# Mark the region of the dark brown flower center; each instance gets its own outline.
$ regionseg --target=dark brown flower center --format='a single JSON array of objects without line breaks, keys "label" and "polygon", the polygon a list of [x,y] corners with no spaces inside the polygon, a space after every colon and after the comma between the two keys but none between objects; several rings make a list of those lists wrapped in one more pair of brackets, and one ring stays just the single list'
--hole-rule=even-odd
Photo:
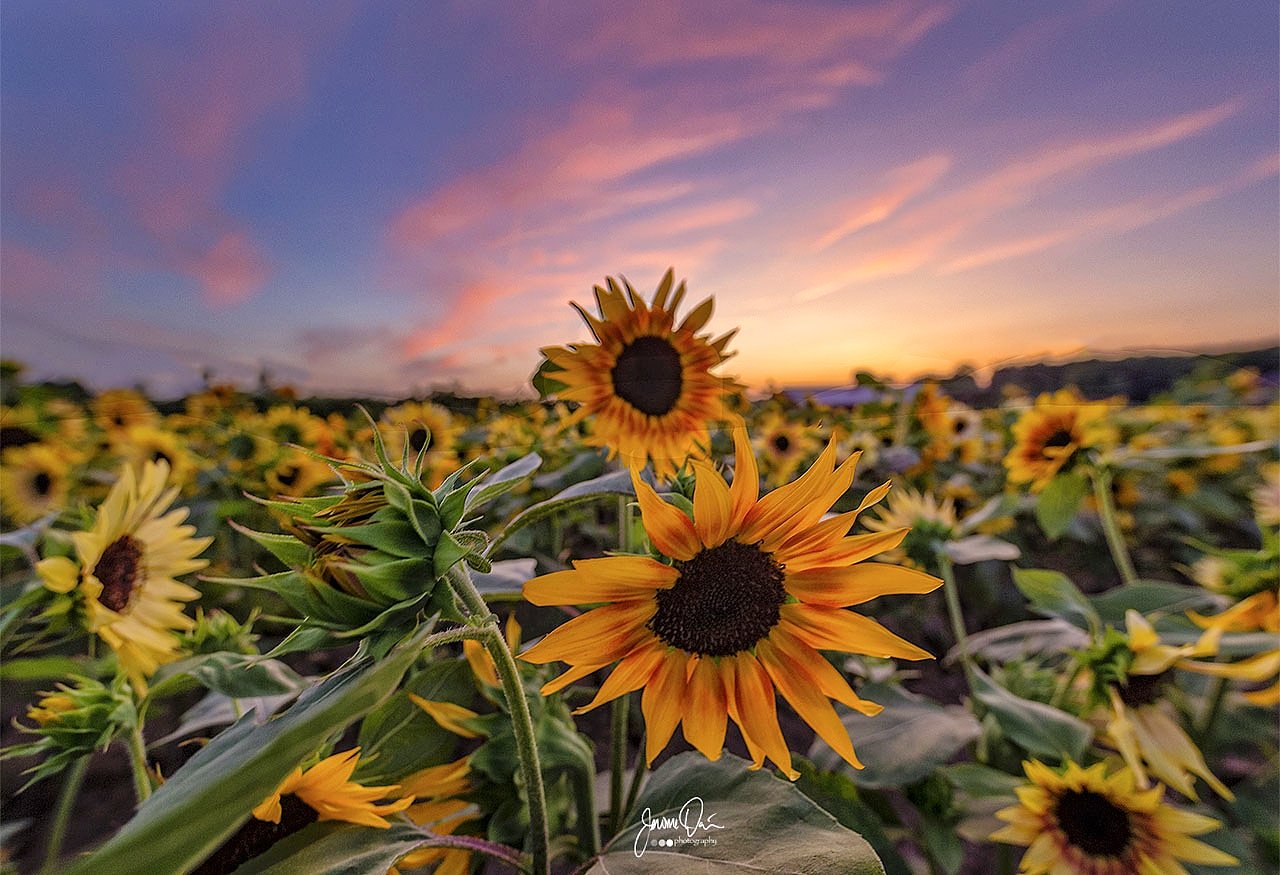
[{"label": "dark brown flower center", "polygon": [[772,444],[775,450],[780,453],[786,453],[791,446],[791,442],[788,436],[784,434],[776,434],[772,440]]},{"label": "dark brown flower center", "polygon": [[294,465],[289,465],[277,471],[276,480],[284,487],[291,487],[297,482],[300,473],[298,467]]},{"label": "dark brown flower center", "polygon": [[103,586],[97,600],[104,606],[118,614],[130,604],[141,568],[141,561],[143,554],[142,545],[129,535],[122,535],[104,550],[93,570],[93,574]]},{"label": "dark brown flower center", "polygon": [[1045,442],[1044,446],[1047,448],[1058,448],[1065,447],[1073,443],[1073,436],[1068,430],[1060,428],[1051,435]]},{"label": "dark brown flower center", "polygon": [[281,796],[281,818],[278,824],[251,817],[240,830],[225,842],[200,866],[193,871],[191,875],[228,875],[250,860],[264,853],[279,841],[317,821],[317,813],[293,793]]},{"label": "dark brown flower center", "polygon": [[173,460],[168,454],[161,450],[155,450],[151,455],[150,460],[157,463],[163,461],[173,467]]},{"label": "dark brown flower center", "polygon": [[1123,855],[1129,848],[1132,837],[1132,829],[1128,813],[1105,796],[1089,790],[1064,792],[1057,801],[1055,814],[1058,824],[1070,843],[1091,856],[1117,858]]},{"label": "dark brown flower center", "polygon": [[2,426],[0,430],[0,446],[5,448],[22,446],[36,442],[38,438],[33,432],[21,426]]},{"label": "dark brown flower center", "polygon": [[430,436],[429,432],[425,427],[417,426],[410,433],[408,439],[411,447],[414,453],[418,453],[426,446]]},{"label": "dark brown flower center", "polygon": [[670,412],[680,398],[683,386],[681,357],[668,340],[654,336],[642,336],[628,344],[618,356],[611,372],[611,376],[615,394],[643,413],[654,416],[661,416]]},{"label": "dark brown flower center", "polygon": [[1127,678],[1127,684],[1117,687],[1121,699],[1127,706],[1134,707],[1152,704],[1161,700],[1164,694],[1164,689],[1171,678],[1171,671],[1167,671],[1148,675],[1130,674]]},{"label": "dark brown flower center", "polygon": [[53,481],[48,473],[42,471],[36,473],[31,481],[32,487],[37,494],[42,497],[47,497],[50,493]]},{"label": "dark brown flower center", "polygon": [[768,634],[780,619],[780,607],[785,599],[783,567],[756,545],[742,543],[731,539],[716,547],[702,550],[689,560],[674,562],[680,576],[672,588],[656,592],[657,610],[648,623],[650,630],[665,643],[690,653],[714,656],[727,656],[749,649]]}]

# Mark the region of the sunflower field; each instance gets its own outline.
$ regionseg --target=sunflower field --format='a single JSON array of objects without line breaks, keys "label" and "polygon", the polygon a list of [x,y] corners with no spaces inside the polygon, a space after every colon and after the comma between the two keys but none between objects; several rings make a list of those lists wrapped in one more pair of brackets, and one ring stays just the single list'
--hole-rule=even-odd
[{"label": "sunflower field", "polygon": [[1211,363],[1143,404],[1066,387],[1037,395],[1006,386],[1001,404],[971,408],[932,382],[897,389],[867,376],[848,405],[778,395],[753,401],[732,375],[733,331],[668,272],[650,295],[609,278],[579,310],[584,334],[529,355],[536,401],[461,397],[302,403],[286,388],[216,385],[175,401],[22,381],[19,368],[5,369],[0,414],[0,671],[4,683],[2,871],[29,873],[641,873],[1265,873],[1280,867],[1280,405],[1273,375]]}]

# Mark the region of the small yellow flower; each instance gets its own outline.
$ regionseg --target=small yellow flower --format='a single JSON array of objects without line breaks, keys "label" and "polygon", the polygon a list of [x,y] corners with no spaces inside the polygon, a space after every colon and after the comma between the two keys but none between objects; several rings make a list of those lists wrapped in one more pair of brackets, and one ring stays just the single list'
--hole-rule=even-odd
[{"label": "small yellow flower", "polygon": [[1087,402],[1073,389],[1064,389],[1051,394],[1046,393],[1038,397],[1033,408],[1025,412],[1012,428],[1014,443],[1004,461],[1010,484],[1029,484],[1031,491],[1039,492],[1059,473],[1074,466],[1081,451],[1088,448],[1111,446],[1115,441],[1115,430],[1107,422],[1109,410],[1106,402]]},{"label": "small yellow flower", "polygon": [[1221,826],[1215,819],[1176,808],[1163,801],[1164,787],[1138,789],[1133,773],[1124,768],[1108,776],[1104,763],[1084,768],[1070,761],[1061,775],[1038,761],[1024,762],[1024,771],[1030,783],[1016,788],[1019,804],[999,811],[996,816],[1009,824],[991,835],[993,840],[1027,847],[1019,870],[1026,875],[1159,875],[1185,872],[1179,861],[1212,866],[1238,865],[1236,858],[1193,838]]}]

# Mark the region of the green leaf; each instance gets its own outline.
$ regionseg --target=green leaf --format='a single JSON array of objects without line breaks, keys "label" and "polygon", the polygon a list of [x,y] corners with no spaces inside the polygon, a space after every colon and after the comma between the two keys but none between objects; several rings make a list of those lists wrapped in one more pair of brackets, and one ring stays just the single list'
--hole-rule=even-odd
[{"label": "green leaf", "polygon": [[1069,757],[1079,762],[1092,739],[1093,731],[1087,723],[1059,709],[1043,703],[1021,698],[999,686],[983,671],[975,667],[973,672],[975,680],[974,697],[987,707],[1007,736],[1032,754],[1057,758]]},{"label": "green leaf", "polygon": [[1083,594],[1065,574],[1050,570],[1013,568],[1012,573],[1015,584],[1037,612],[1050,616],[1061,617],[1083,628],[1099,629],[1099,614]]},{"label": "green leaf", "polygon": [[859,790],[851,780],[847,772],[819,772],[812,763],[796,757],[792,762],[801,774],[795,785],[797,789],[835,817],[842,825],[859,834],[871,845],[880,859],[887,875],[912,875],[911,869],[898,851],[896,844],[885,831],[883,823],[872,807],[862,800]]},{"label": "green leaf", "polygon": [[[397,693],[368,715],[361,723],[358,743],[362,750],[356,777],[366,785],[380,785],[398,782],[415,771],[449,761],[457,744],[457,737],[441,727],[405,694]],[[405,683],[404,689],[430,701],[445,701],[469,706],[475,695],[475,687],[468,664],[461,659],[432,663]]]},{"label": "green leaf", "polygon": [[433,569],[435,577],[439,579],[444,578],[450,568],[465,557],[471,552],[468,547],[460,544],[447,532],[442,532],[435,549],[433,561]]},{"label": "green leaf", "polygon": [[241,525],[232,520],[228,520],[228,524],[236,531],[252,540],[267,550],[285,565],[290,568],[305,567],[311,560],[311,549],[291,535],[259,532]]},{"label": "green leaf", "polygon": [[314,530],[322,533],[337,535],[388,554],[402,558],[412,558],[421,557],[425,551],[422,540],[414,527],[401,519],[385,519],[361,526],[311,526]]},{"label": "green leaf", "polygon": [[475,509],[512,490],[536,471],[542,463],[541,458],[535,451],[505,466],[489,477],[483,480],[467,497],[464,514],[469,514]]},{"label": "green leaf", "polygon": [[532,386],[538,393],[540,399],[545,400],[550,396],[555,395],[567,389],[568,385],[555,379],[552,375],[556,373],[563,372],[563,368],[555,364],[548,359],[544,358],[530,378]]},{"label": "green leaf", "polygon": [[1050,540],[1055,540],[1063,534],[1075,517],[1081,502],[1089,490],[1089,484],[1086,478],[1078,473],[1068,473],[1055,476],[1040,494],[1035,507],[1035,515],[1043,531]]},{"label": "green leaf", "polygon": [[416,659],[429,629],[423,629],[378,661],[361,652],[337,672],[304,693],[286,713],[262,725],[255,725],[250,714],[216,737],[155,791],[119,833],[93,854],[74,863],[65,875],[94,875],[106,872],[187,872],[205,858],[245,821],[253,807],[275,790],[292,769],[329,738],[377,706],[395,690],[406,670]]},{"label": "green leaf", "polygon": [[401,857],[424,844],[427,838],[419,828],[405,823],[394,823],[389,829],[379,829],[337,822],[313,824],[279,842],[265,853],[237,868],[235,875],[368,875],[387,872]]},{"label": "green leaf", "polygon": [[1014,788],[1026,783],[1025,779],[976,763],[959,763],[943,767],[940,772],[954,788],[974,798],[1005,797],[1013,798]]},{"label": "green leaf", "polygon": [[189,676],[208,689],[236,699],[265,697],[300,692],[312,683],[301,677],[288,666],[276,660],[254,655],[221,652],[193,657],[162,666],[152,680],[151,695],[163,694],[166,683],[171,683],[184,676]]},{"label": "green leaf", "polygon": [[[943,708],[920,696],[895,685],[866,684],[859,691],[859,697],[884,705],[884,710],[873,718],[851,711],[841,717],[865,769],[855,770],[824,742],[816,739],[810,751],[810,758],[821,768],[846,772],[856,785],[873,788],[897,787],[912,783],[926,777],[980,735],[980,726],[970,713],[959,707]],[[903,744],[903,738],[911,738],[911,744]]]},{"label": "green leaf", "polygon": [[1104,622],[1117,626],[1123,623],[1126,610],[1133,609],[1144,615],[1159,612],[1180,614],[1186,611],[1214,607],[1220,604],[1220,599],[1212,593],[1200,588],[1162,581],[1140,580],[1130,584],[1118,587],[1090,598],[1091,605]]},{"label": "green leaf", "polygon": [[64,680],[73,675],[101,678],[111,673],[113,660],[107,659],[92,660],[82,657],[74,657],[59,655],[48,655],[39,657],[7,659],[0,663],[0,680],[15,682],[49,681]]},{"label": "green leaf", "polygon": [[[841,873],[847,875],[883,875],[885,870],[871,846],[859,835],[846,828],[793,785],[765,771],[750,771],[748,763],[728,753],[712,763],[699,754],[690,752],[676,756],[656,770],[619,833],[608,844],[587,875],[638,875],[656,872],[698,875],[721,873]],[[688,826],[663,827],[662,818],[682,818]],[[698,829],[699,821],[720,828]],[[674,843],[670,847],[656,843],[668,839]],[[708,845],[688,843],[706,839]]]},{"label": "green leaf", "polygon": [[955,875],[964,861],[964,846],[953,825],[934,818],[927,817],[922,819],[921,826],[922,845],[930,857],[935,860],[943,871],[949,875]]}]

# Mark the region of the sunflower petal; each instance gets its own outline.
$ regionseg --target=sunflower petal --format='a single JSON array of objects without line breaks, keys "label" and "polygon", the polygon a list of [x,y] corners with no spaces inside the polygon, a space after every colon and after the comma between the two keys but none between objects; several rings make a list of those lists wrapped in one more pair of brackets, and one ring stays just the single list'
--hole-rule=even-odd
[{"label": "sunflower petal", "polygon": [[774,690],[766,671],[752,654],[743,652],[727,659],[722,664],[732,667],[736,718],[749,748],[754,747],[765,754],[792,780],[799,778],[799,772],[793,768],[790,753],[778,723]]},{"label": "sunflower petal", "polygon": [[714,657],[702,656],[694,659],[685,699],[682,727],[685,739],[711,761],[719,760],[722,752],[726,730],[727,704],[720,670]]},{"label": "sunflower petal", "polygon": [[673,559],[684,561],[692,559],[701,549],[702,545],[694,525],[684,513],[661,499],[653,488],[641,479],[636,471],[632,470],[631,477],[641,511],[643,524],[650,539],[661,553]]},{"label": "sunflower petal", "polygon": [[694,462],[693,466],[696,473],[696,484],[693,502],[694,508],[694,525],[702,544],[709,548],[718,546],[723,543],[730,533],[733,515],[730,489],[718,472],[710,465],[704,462]]},{"label": "sunflower petal", "polygon": [[818,735],[855,769],[865,768],[857,757],[847,730],[825,696],[820,690],[816,677],[808,671],[806,664],[793,660],[773,645],[768,638],[757,644],[758,658],[772,679],[775,685],[801,718],[813,728]]},{"label": "sunflower petal", "polygon": [[682,717],[684,692],[686,685],[686,666],[688,655],[678,650],[669,650],[664,653],[643,693],[641,702],[646,728],[646,762],[650,764],[666,746]]},{"label": "sunflower petal", "polygon": [[781,623],[787,626],[789,631],[802,641],[819,650],[834,650],[886,658],[892,657],[913,660],[934,658],[929,653],[894,634],[873,620],[851,611],[801,604],[784,604],[780,609]]},{"label": "sunflower petal", "polygon": [[831,607],[847,607],[863,603],[887,594],[922,594],[931,592],[942,584],[943,580],[913,569],[880,563],[868,563],[841,568],[815,568],[788,574],[783,582],[787,591],[804,602]]},{"label": "sunflower petal", "polygon": [[616,668],[600,687],[598,693],[589,704],[575,710],[574,714],[582,714],[618,697],[647,685],[655,671],[662,662],[666,649],[662,643],[654,640],[637,648],[621,660]]},{"label": "sunflower petal", "polygon": [[546,635],[542,640],[519,655],[522,660],[535,663],[545,663],[559,660],[571,663],[586,663],[607,664],[621,658],[645,637],[650,634],[644,625],[657,609],[656,600],[648,599],[641,601],[623,602],[596,608],[569,621]]},{"label": "sunflower petal", "polygon": [[647,557],[633,556],[619,556],[599,559],[575,561],[573,570],[554,572],[526,582],[522,591],[526,600],[538,606],[589,604],[644,598],[657,589],[668,588],[678,579],[679,573],[675,569]]}]

